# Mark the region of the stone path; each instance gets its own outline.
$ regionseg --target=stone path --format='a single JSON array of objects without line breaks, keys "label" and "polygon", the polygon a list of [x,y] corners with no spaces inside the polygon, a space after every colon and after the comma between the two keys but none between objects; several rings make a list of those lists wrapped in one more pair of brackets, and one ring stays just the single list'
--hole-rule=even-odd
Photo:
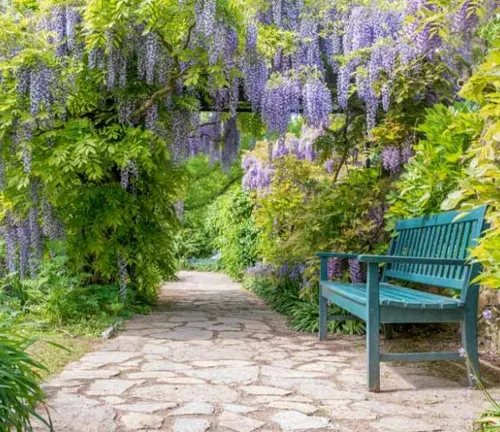
[{"label": "stone path", "polygon": [[62,373],[46,384],[56,432],[166,431],[181,432],[231,431],[238,432],[292,431],[382,431],[411,432],[444,431],[456,432],[472,430],[472,421],[486,405],[480,392],[465,388],[454,382],[426,375],[426,369],[416,366],[395,367],[384,364],[382,370],[382,393],[374,394],[365,391],[365,364],[362,338],[331,338],[325,342],[318,342],[315,335],[298,335],[286,329],[282,319],[260,301],[223,275],[211,273],[181,272],[179,282],[166,284],[162,291],[162,301],[172,301],[171,307],[131,320],[117,337],[106,342],[96,351],[67,366]]}]

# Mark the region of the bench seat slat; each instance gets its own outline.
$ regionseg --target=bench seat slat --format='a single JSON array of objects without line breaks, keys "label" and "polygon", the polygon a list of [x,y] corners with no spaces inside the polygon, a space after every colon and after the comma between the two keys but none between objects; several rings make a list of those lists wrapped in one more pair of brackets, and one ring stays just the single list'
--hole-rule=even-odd
[{"label": "bench seat slat", "polygon": [[[463,307],[463,302],[459,300],[437,294],[401,287],[386,283],[380,283],[380,306],[391,306],[416,309],[442,309],[459,308]],[[321,281],[321,287],[356,302],[365,305],[367,297],[366,284],[354,284],[335,281]]]}]

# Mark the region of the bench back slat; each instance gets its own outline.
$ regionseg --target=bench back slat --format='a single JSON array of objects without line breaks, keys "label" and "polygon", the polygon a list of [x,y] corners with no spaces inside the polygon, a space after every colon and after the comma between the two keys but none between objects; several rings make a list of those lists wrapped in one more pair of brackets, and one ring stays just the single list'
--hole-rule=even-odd
[{"label": "bench back slat", "polygon": [[[467,213],[454,211],[416,218],[398,221],[395,230],[396,234],[391,243],[389,250],[389,255],[439,258],[455,258],[464,259],[468,258],[470,248],[474,246],[485,227],[484,219],[486,207],[482,206]],[[397,279],[458,290],[466,291],[470,283],[470,273],[465,266],[433,265],[426,265],[414,263],[395,263],[384,266],[384,280]]]}]

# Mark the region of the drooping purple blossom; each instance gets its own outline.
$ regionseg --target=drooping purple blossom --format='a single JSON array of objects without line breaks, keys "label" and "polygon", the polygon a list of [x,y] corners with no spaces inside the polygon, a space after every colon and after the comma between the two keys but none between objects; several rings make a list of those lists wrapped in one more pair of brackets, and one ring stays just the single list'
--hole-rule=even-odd
[{"label": "drooping purple blossom", "polygon": [[104,68],[105,60],[104,50],[101,48],[93,48],[89,51],[88,58],[88,67],[90,70],[97,69],[102,69]]},{"label": "drooping purple blossom", "polygon": [[62,57],[68,53],[68,47],[66,41],[66,11],[64,6],[60,5],[55,5],[51,12],[51,24],[52,30],[55,34],[56,54],[57,57]]},{"label": "drooping purple blossom", "polygon": [[286,132],[291,114],[298,111],[300,100],[300,96],[298,84],[293,79],[283,78],[276,82],[268,84],[265,90],[262,102],[262,115],[269,131],[281,134]]},{"label": "drooping purple blossom", "polygon": [[271,185],[272,172],[272,168],[267,164],[262,161],[257,159],[252,154],[245,154],[242,160],[242,165],[245,171],[242,182],[243,189],[252,190],[266,189]]},{"label": "drooping purple blossom", "polygon": [[332,107],[331,94],[328,88],[324,82],[318,78],[310,78],[306,83],[303,88],[302,96],[304,112],[304,116],[309,124],[316,128],[328,125],[329,121],[329,117],[332,111]]},{"label": "drooping purple blossom", "polygon": [[79,13],[75,7],[69,4],[66,8],[66,35],[67,45],[69,50],[73,50],[75,48],[76,34],[76,27],[81,21],[81,17]]},{"label": "drooping purple blossom", "polygon": [[282,20],[282,0],[272,0],[272,5],[271,3],[274,24],[279,27],[281,26]]},{"label": "drooping purple blossom", "polygon": [[210,36],[213,32],[215,28],[216,16],[216,0],[204,0],[203,5],[202,21],[203,25],[203,35]]},{"label": "drooping purple blossom", "polygon": [[6,249],[6,265],[9,273],[17,272],[17,249],[18,239],[16,226],[14,217],[10,211],[7,211],[5,216],[4,227],[4,233]]},{"label": "drooping purple blossom", "polygon": [[327,278],[330,280],[337,280],[341,279],[344,273],[344,260],[343,260],[339,258],[330,258],[327,263]]},{"label": "drooping purple blossom", "polygon": [[176,214],[179,219],[180,219],[183,217],[184,213],[184,201],[182,200],[178,200],[174,205]]},{"label": "drooping purple blossom", "polygon": [[289,151],[283,139],[282,138],[278,139],[273,148],[272,153],[272,159],[275,159],[286,155],[290,152]]},{"label": "drooping purple blossom", "polygon": [[363,265],[358,259],[349,259],[348,261],[349,271],[352,283],[364,283],[366,280],[366,275],[364,270]]},{"label": "drooping purple blossom", "polygon": [[31,74],[29,90],[30,96],[30,113],[33,117],[38,114],[42,105],[46,110],[50,110],[51,106],[51,84],[53,80],[53,75],[51,69],[44,65],[40,65],[32,70]]},{"label": "drooping purple blossom", "polygon": [[334,161],[332,159],[328,159],[324,164],[325,169],[327,170],[329,174],[332,174],[334,171]]},{"label": "drooping purple blossom", "polygon": [[382,160],[383,168],[393,174],[399,172],[402,164],[401,157],[401,153],[399,148],[394,146],[388,146],[383,148],[382,155]]},{"label": "drooping purple blossom", "polygon": [[240,137],[237,125],[236,115],[227,120],[224,124],[223,145],[221,151],[221,165],[224,171],[228,172],[232,164],[237,158],[239,153]]},{"label": "drooping purple blossom", "polygon": [[145,128],[152,131],[157,131],[158,112],[158,108],[157,104],[152,104],[148,109],[146,113],[145,122]]},{"label": "drooping purple blossom", "polygon": [[244,83],[246,97],[251,102],[253,110],[260,110],[261,104],[265,91],[268,75],[267,67],[263,59],[256,55],[245,57],[243,68],[245,79]]},{"label": "drooping purple blossom", "polygon": [[119,290],[120,296],[123,302],[127,301],[128,291],[128,278],[129,280],[127,265],[126,261],[123,258],[119,253],[117,261],[118,267],[118,274]]},{"label": "drooping purple blossom", "polygon": [[411,140],[407,140],[403,145],[401,151],[401,164],[405,164],[414,156],[415,152],[414,152]]},{"label": "drooping purple blossom", "polygon": [[28,274],[29,265],[30,249],[30,228],[28,219],[22,219],[17,221],[16,228],[19,247],[19,274],[21,279],[25,279]]},{"label": "drooping purple blossom", "polygon": [[30,88],[30,84],[31,70],[26,67],[19,67],[16,72],[15,75],[17,79],[16,85],[16,89],[19,95],[26,95],[28,92]]},{"label": "drooping purple blossom", "polygon": [[323,65],[321,60],[321,56],[319,42],[318,22],[312,18],[304,18],[301,23],[299,35],[300,41],[300,45],[297,50],[295,62],[297,67],[304,66],[310,66],[314,67],[318,70],[323,70]]},{"label": "drooping purple blossom", "polygon": [[258,31],[257,27],[255,23],[252,23],[247,26],[246,33],[246,47],[247,53],[253,53],[256,51],[257,39]]},{"label": "drooping purple blossom", "polygon": [[155,71],[155,67],[157,63],[158,58],[159,44],[156,35],[151,32],[146,35],[146,59],[145,70],[146,80],[147,84],[152,85],[154,82]]},{"label": "drooping purple blossom", "polygon": [[338,77],[338,85],[337,89],[338,97],[338,101],[339,105],[343,108],[347,108],[349,95],[351,76],[353,72],[354,66],[353,62],[350,62],[340,67]]}]

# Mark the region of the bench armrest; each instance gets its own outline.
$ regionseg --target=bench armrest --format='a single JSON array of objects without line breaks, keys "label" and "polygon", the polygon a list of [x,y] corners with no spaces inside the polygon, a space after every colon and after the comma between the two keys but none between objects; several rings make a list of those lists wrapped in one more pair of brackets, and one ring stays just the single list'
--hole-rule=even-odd
[{"label": "bench armrest", "polygon": [[409,256],[401,256],[379,255],[359,255],[358,259],[362,262],[373,263],[406,263],[419,264],[438,265],[442,265],[463,266],[468,264],[468,261],[464,259],[438,258],[415,257]]},{"label": "bench armrest", "polygon": [[318,252],[315,254],[317,257],[324,258],[339,258],[354,259],[358,257],[358,254],[350,253],[329,252]]}]

